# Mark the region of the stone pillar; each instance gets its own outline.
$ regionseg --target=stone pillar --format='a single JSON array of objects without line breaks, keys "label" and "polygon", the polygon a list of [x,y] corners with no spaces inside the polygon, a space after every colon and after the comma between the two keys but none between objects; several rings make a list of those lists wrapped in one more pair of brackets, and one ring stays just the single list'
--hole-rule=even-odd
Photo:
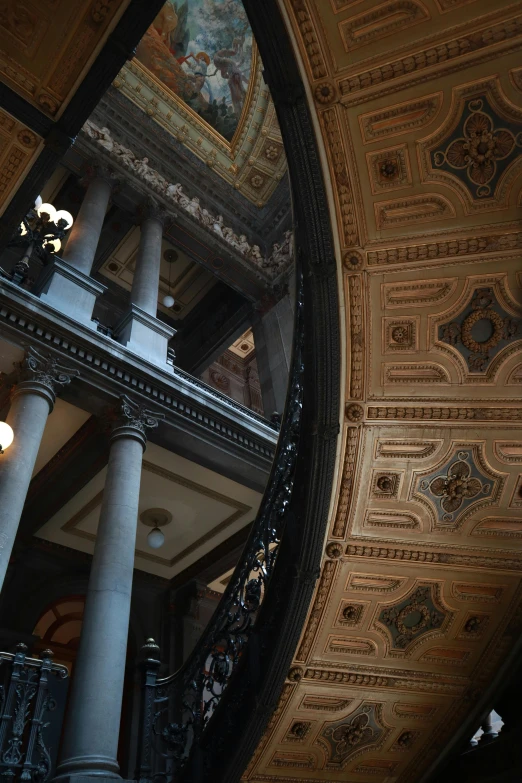
[{"label": "stone pillar", "polygon": [[96,298],[106,290],[105,286],[93,280],[90,276],[111,193],[116,181],[108,167],[93,163],[88,170],[88,186],[78,215],[70,231],[62,259],[54,257],[52,263],[46,267],[38,285],[42,300],[61,312],[96,329],[96,324],[91,320]]},{"label": "stone pillar", "polygon": [[43,355],[33,348],[29,348],[23,361],[19,364],[18,381],[12,392],[10,409],[6,421],[13,428],[14,438],[12,445],[0,457],[0,590],[3,584],[19,523],[48,415],[53,409],[57,387],[68,384],[73,376],[79,374],[77,370],[67,368],[51,355]]},{"label": "stone pillar", "polygon": [[132,286],[131,295],[131,303],[150,315],[156,318],[157,310],[163,230],[163,224],[166,214],[149,202],[143,206],[142,212],[140,242]]},{"label": "stone pillar", "polygon": [[123,395],[120,411],[112,430],[109,460],[90,576],[80,643],[65,726],[61,760],[57,770],[57,778],[76,780],[84,776],[119,777],[117,754],[127,647],[142,461],[146,440],[145,429],[156,426],[162,415],[152,413]]},{"label": "stone pillar", "polygon": [[278,301],[261,302],[258,306],[252,322],[256,355],[256,359],[263,405],[264,414],[268,419],[275,412],[282,415],[285,405],[290,365],[292,356],[292,348],[294,321],[294,312],[293,301],[287,290]]},{"label": "stone pillar", "polygon": [[139,209],[138,218],[141,224],[141,232],[140,241],[131,293],[131,306],[115,330],[115,336],[128,348],[157,367],[172,372],[172,366],[167,363],[167,353],[168,341],[177,331],[156,318],[161,258],[163,225],[167,214],[154,200],[149,198]]}]

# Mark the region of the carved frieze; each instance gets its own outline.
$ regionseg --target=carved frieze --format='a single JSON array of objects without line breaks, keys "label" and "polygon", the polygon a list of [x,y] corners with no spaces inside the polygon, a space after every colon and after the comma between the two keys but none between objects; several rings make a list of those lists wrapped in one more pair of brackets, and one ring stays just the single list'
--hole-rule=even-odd
[{"label": "carved frieze", "polygon": [[343,230],[343,244],[348,247],[359,245],[357,225],[353,193],[346,163],[346,154],[343,144],[338,117],[335,106],[320,113],[320,117],[328,143],[333,174],[337,187],[337,191],[341,225]]},{"label": "carved frieze", "polygon": [[369,70],[348,76],[339,82],[343,102],[345,106],[355,105],[368,99],[368,89],[374,87],[373,98],[385,95],[397,88],[394,84],[385,84],[407,76],[410,87],[422,80],[424,70],[430,68],[432,79],[439,72],[447,69],[447,62],[460,58],[468,59],[475,53],[484,58],[484,51],[495,44],[494,56],[498,56],[502,48],[508,48],[514,38],[519,37],[522,33],[522,15],[517,17],[484,25],[470,36],[469,23],[460,27],[459,34],[444,41],[437,34],[432,41],[424,41],[424,47]]},{"label": "carved frieze", "polygon": [[367,259],[370,266],[377,265],[400,264],[439,259],[450,259],[486,253],[517,251],[522,249],[522,232],[505,232],[497,235],[470,237],[469,236],[445,241],[433,241],[422,244],[367,251]]}]

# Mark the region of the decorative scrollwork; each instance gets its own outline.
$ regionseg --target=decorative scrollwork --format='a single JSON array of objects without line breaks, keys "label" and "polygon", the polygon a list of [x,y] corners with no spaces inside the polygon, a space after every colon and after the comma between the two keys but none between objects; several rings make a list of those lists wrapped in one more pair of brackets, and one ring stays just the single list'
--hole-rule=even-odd
[{"label": "decorative scrollwork", "polygon": [[[13,778],[34,783],[45,783],[51,775],[53,764],[51,749],[46,746],[47,729],[53,724],[53,734],[58,737],[65,704],[65,690],[58,683],[69,675],[66,667],[52,662],[53,653],[48,650],[42,651],[40,659],[28,658],[26,645],[19,643],[15,654],[0,652],[0,664],[5,664],[2,673],[5,682],[1,687],[2,697],[0,715],[1,730],[0,735],[0,774],[7,779]],[[46,719],[52,711],[52,721]],[[12,665],[7,671],[7,663]],[[59,695],[60,709],[57,699]]]},{"label": "decorative scrollwork", "polygon": [[27,349],[24,359],[15,366],[20,367],[20,376],[22,381],[30,381],[37,382],[45,386],[54,393],[56,386],[64,386],[70,383],[73,376],[79,376],[79,371],[62,364],[59,359],[50,354],[43,355],[32,346]]},{"label": "decorative scrollwork", "polygon": [[145,435],[146,428],[154,428],[158,426],[160,420],[164,418],[164,414],[157,412],[151,411],[141,404],[131,399],[125,395],[121,395],[120,400],[119,420],[118,423],[135,428]]}]

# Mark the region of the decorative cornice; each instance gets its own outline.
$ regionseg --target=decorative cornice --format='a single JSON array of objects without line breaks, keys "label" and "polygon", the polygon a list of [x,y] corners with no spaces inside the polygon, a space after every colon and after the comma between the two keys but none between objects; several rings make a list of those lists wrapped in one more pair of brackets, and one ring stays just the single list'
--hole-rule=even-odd
[{"label": "decorative cornice", "polygon": [[[46,308],[34,297],[8,281],[2,280],[4,303],[0,308],[0,324],[25,341],[32,340],[39,344],[52,344],[55,349],[72,358],[86,369],[82,371],[82,380],[87,382],[101,378],[118,389],[119,396],[123,387],[147,397],[168,410],[172,416],[193,422],[195,426],[205,429],[213,438],[221,439],[237,447],[247,449],[249,453],[264,461],[273,460],[275,444],[267,442],[262,435],[252,435],[248,430],[248,422],[257,427],[261,426],[271,431],[275,442],[275,426],[257,414],[232,400],[176,367],[173,375],[167,382],[149,376],[146,382],[139,368],[133,369],[129,359],[115,356],[115,347],[125,354],[125,349],[110,339],[93,332],[86,340],[67,332],[65,319],[58,325],[45,316]],[[230,409],[230,416],[219,412],[220,405]],[[38,305],[43,312],[38,314]]]}]

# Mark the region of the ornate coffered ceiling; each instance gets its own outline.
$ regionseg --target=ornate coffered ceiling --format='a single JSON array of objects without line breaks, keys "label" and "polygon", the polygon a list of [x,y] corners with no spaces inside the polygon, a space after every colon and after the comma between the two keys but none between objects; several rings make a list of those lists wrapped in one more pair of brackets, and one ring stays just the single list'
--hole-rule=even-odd
[{"label": "ornate coffered ceiling", "polygon": [[522,416],[520,410],[522,371],[521,184],[522,84],[521,80],[522,4],[474,0],[358,0],[280,0],[306,77],[332,192],[330,207],[336,231],[345,323],[345,406],[336,490],[322,568],[309,614],[278,706],[243,778],[252,782],[367,780],[419,783],[481,699],[520,632],[522,617]]},{"label": "ornate coffered ceiling", "polygon": [[[236,0],[228,4],[210,3],[209,8],[219,15],[202,30],[199,2],[175,3],[169,1],[138,47],[136,57],[124,67],[113,84],[122,93],[255,205],[261,208],[267,203],[286,171],[286,161],[274,107],[262,76],[262,65],[240,2]],[[223,125],[223,112],[228,105],[229,114],[224,119],[234,118],[229,125]],[[209,51],[193,52],[199,46],[206,47]],[[166,8],[174,19],[164,19]],[[225,20],[219,18],[222,13],[229,14]],[[221,11],[226,5],[229,11]]]}]

